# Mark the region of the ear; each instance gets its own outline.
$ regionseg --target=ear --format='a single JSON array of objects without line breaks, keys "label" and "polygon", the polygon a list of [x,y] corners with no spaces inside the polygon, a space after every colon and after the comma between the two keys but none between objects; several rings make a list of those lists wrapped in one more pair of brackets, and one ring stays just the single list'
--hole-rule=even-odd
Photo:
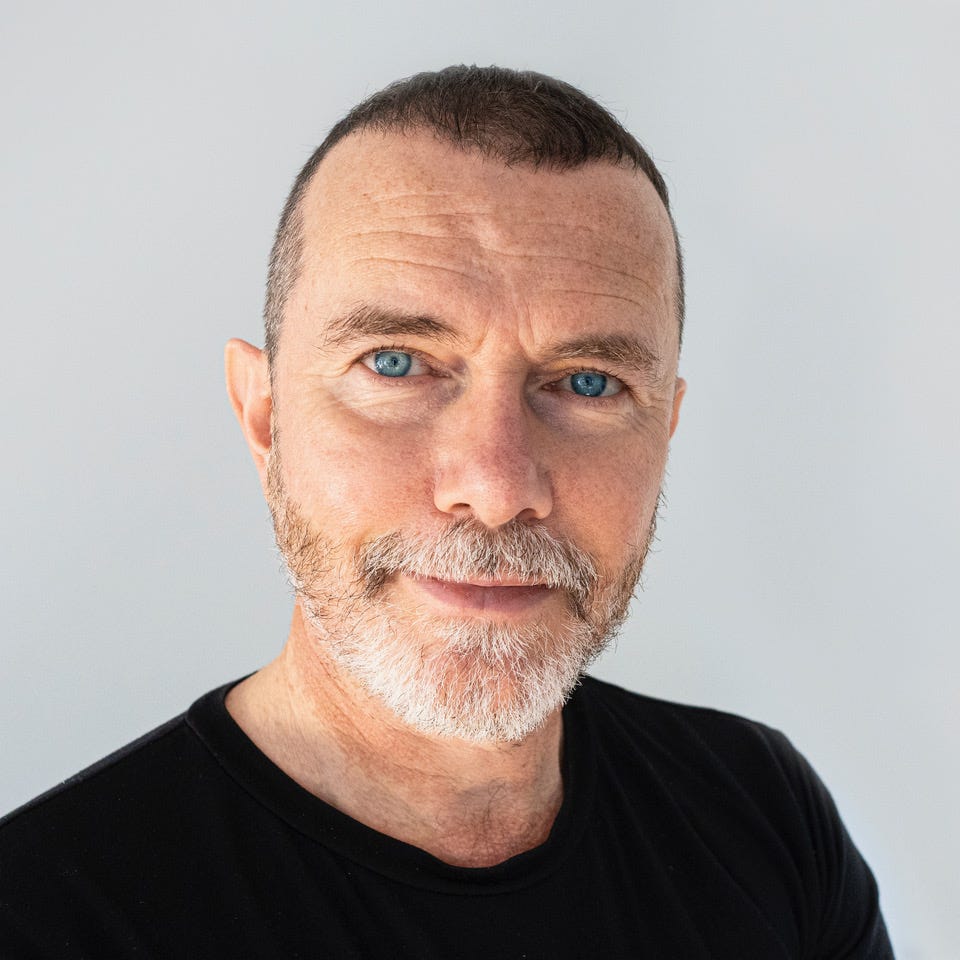
[{"label": "ear", "polygon": [[271,427],[272,397],[268,362],[265,352],[243,340],[233,339],[227,343],[225,350],[225,371],[227,392],[258,471],[262,486],[266,481],[266,466],[272,443]]},{"label": "ear", "polygon": [[686,391],[686,381],[678,377],[676,383],[669,434],[671,439],[678,424],[681,404]]}]

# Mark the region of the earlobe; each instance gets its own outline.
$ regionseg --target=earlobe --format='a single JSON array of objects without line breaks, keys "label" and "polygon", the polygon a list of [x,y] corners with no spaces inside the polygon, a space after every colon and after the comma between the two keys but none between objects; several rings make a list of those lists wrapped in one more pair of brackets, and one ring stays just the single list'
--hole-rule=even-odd
[{"label": "earlobe", "polygon": [[243,340],[233,339],[227,343],[225,350],[225,373],[227,390],[231,405],[239,422],[262,482],[265,478],[266,463],[271,447],[271,430],[272,396],[268,362],[265,352]]},{"label": "earlobe", "polygon": [[681,378],[677,378],[673,403],[669,433],[672,438],[678,424],[681,404],[686,391],[686,381]]}]

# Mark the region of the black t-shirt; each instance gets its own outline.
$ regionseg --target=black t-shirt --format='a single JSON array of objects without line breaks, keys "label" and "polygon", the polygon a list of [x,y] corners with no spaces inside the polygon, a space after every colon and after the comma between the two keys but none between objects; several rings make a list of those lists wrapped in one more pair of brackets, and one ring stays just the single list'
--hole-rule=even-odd
[{"label": "black t-shirt", "polygon": [[564,802],[549,837],[541,846],[489,868],[457,868],[353,820],[299,787],[260,752],[232,720],[223,703],[229,684],[199,699],[190,710],[0,821],[0,956],[4,960],[150,958],[443,958],[593,958],[891,958],[871,872],[848,837],[825,787],[781,733],[733,715],[649,699],[587,677],[564,709]]}]

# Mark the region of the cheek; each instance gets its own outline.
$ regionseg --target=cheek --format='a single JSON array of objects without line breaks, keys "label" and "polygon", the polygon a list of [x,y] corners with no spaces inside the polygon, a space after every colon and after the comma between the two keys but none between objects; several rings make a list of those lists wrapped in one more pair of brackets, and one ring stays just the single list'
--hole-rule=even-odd
[{"label": "cheek", "polygon": [[657,504],[666,459],[643,446],[624,443],[611,447],[606,445],[601,449],[582,448],[554,468],[554,481],[557,524],[605,565],[617,569],[632,551],[645,542]]},{"label": "cheek", "polygon": [[398,518],[405,516],[411,503],[422,501],[428,488],[426,477],[429,466],[422,447],[423,438],[412,428],[385,428],[336,407],[329,407],[320,415],[314,412],[308,428],[302,429],[292,438],[292,428],[281,427],[282,455],[288,492],[317,526],[324,529],[331,538],[362,539],[381,534],[396,527]]}]

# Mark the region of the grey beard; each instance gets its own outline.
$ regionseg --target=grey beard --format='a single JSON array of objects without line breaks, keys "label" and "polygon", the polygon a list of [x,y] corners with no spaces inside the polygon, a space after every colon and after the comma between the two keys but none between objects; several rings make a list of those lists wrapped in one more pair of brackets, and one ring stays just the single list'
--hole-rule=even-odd
[{"label": "grey beard", "polygon": [[[567,700],[585,670],[611,641],[624,620],[654,534],[656,512],[646,538],[617,577],[604,583],[592,558],[573,543],[549,532],[546,528],[513,521],[492,531],[470,517],[455,521],[434,537],[409,537],[395,531],[363,543],[349,554],[311,529],[299,510],[284,494],[277,464],[270,462],[270,502],[278,547],[319,649],[408,724],[424,732],[479,742],[521,741]],[[398,574],[456,581],[507,578],[544,584],[565,594],[569,616],[552,630],[537,622],[517,624],[465,617],[447,617],[405,610],[386,599],[389,583]]]}]

